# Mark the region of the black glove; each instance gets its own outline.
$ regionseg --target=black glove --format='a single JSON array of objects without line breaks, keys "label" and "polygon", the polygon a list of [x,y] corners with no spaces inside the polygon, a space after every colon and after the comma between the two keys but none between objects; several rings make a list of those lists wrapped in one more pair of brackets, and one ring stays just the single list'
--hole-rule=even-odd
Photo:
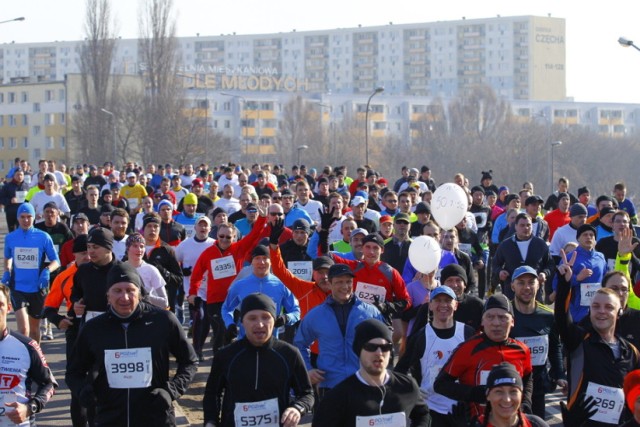
[{"label": "black glove", "polygon": [[374,300],[373,305],[377,308],[383,316],[385,316],[391,312],[391,308],[389,304],[385,301],[380,301],[380,297],[377,295],[373,296]]},{"label": "black glove", "polygon": [[287,320],[286,315],[281,315],[276,318],[274,326],[276,328],[278,328],[285,325]]},{"label": "black glove", "polygon": [[284,230],[284,221],[280,219],[279,218],[271,227],[270,240],[270,244],[274,245],[278,245],[279,240]]},{"label": "black glove", "polygon": [[469,402],[471,402],[483,404],[486,402],[486,386],[482,385],[478,385],[480,386],[476,386],[472,387],[471,392],[469,396]]},{"label": "black glove", "polygon": [[185,277],[187,277],[191,275],[193,267],[188,267],[186,268],[182,268],[182,275]]},{"label": "black glove", "polygon": [[97,399],[92,385],[88,384],[81,389],[79,394],[78,399],[81,405],[86,408],[94,408],[97,403]]},{"label": "black glove", "polygon": [[167,390],[160,388],[155,388],[150,391],[150,396],[149,405],[148,409],[153,412],[165,413],[167,409],[171,407],[172,403],[172,399],[170,394]]},{"label": "black glove", "polygon": [[320,214],[321,222],[320,220],[322,230],[326,230],[328,231],[333,223],[339,219],[334,216],[335,212],[335,207],[332,207],[331,211],[327,213],[323,213],[321,209],[318,209],[318,210]]},{"label": "black glove", "polygon": [[227,342],[232,342],[238,335],[238,328],[236,324],[232,324],[226,329],[225,336]]},{"label": "black glove", "polygon": [[565,402],[561,402],[560,404],[563,422],[564,427],[580,427],[599,410],[596,406],[596,401],[590,396],[585,399],[581,395],[575,402],[571,409],[568,408]]},{"label": "black glove", "polygon": [[452,406],[451,412],[449,412],[447,416],[448,420],[450,426],[461,427],[468,427],[471,422],[471,418],[470,409],[469,405],[464,402],[460,402]]}]

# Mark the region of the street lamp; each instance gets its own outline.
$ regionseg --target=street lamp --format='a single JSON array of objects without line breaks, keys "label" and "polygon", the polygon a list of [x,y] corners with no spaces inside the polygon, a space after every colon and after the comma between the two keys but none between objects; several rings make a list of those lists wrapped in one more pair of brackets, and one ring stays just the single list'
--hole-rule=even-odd
[{"label": "street lamp", "polygon": [[25,17],[20,17],[12,19],[1,21],[0,20],[0,24],[2,24],[17,21],[24,21],[25,19]]},{"label": "street lamp", "polygon": [[[248,151],[249,146],[248,139],[248,126],[246,126],[246,121],[244,124],[242,121],[242,112],[240,112],[240,118],[242,130],[241,131],[241,136],[244,131],[245,154],[245,159],[248,164],[249,155]],[[225,92],[221,92],[220,94],[228,97],[235,98],[243,102],[244,107],[243,110],[246,110],[247,106],[247,102],[245,98],[241,95],[237,95]]]},{"label": "street lamp", "polygon": [[297,147],[297,164],[300,165],[301,155],[301,151],[303,151],[309,148],[307,145],[302,145]]},{"label": "street lamp", "polygon": [[618,40],[618,42],[621,46],[626,47],[632,47],[639,51],[640,51],[640,48],[636,45],[635,45],[633,41],[629,40],[624,37],[620,37]]},{"label": "street lamp", "polygon": [[205,162],[208,162],[209,131],[208,130],[209,125],[208,121],[209,111],[208,88],[206,82],[202,76],[197,74],[192,75],[188,75],[180,73],[176,73],[177,76],[187,79],[195,79],[196,81],[195,89],[199,89],[197,85],[197,81],[199,81],[203,84],[205,92],[205,100],[206,104],[205,121],[204,125],[205,127],[204,146],[205,156]]},{"label": "street lamp", "polygon": [[369,97],[366,105],[365,118],[365,164],[369,165],[369,160],[368,139],[368,131],[369,125],[368,118],[370,102],[374,96],[384,91],[384,87],[377,87]]},{"label": "street lamp", "polygon": [[551,184],[551,191],[553,194],[554,188],[554,151],[555,147],[562,145],[562,141],[553,141],[550,143],[551,157],[551,166],[550,170]]},{"label": "street lamp", "polygon": [[113,158],[114,168],[117,161],[116,157],[117,157],[117,145],[116,126],[116,118],[114,113],[103,108],[101,108],[101,111],[106,114],[110,115],[112,120],[113,126]]}]

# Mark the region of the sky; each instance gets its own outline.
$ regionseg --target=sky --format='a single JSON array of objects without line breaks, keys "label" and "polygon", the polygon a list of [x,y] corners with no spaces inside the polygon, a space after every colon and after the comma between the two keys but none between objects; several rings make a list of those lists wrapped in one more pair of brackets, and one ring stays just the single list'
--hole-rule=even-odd
[{"label": "sky", "polygon": [[[582,102],[611,102],[640,103],[640,51],[620,46],[616,41],[621,35],[640,44],[640,2],[633,0],[622,0],[603,3],[595,1],[560,0],[438,0],[400,0],[393,2],[378,0],[243,0],[227,1],[205,0],[174,0],[177,20],[177,36],[183,36],[231,34],[258,34],[354,27],[425,22],[493,17],[530,15],[559,17],[566,19],[567,96]],[[25,16],[25,21],[0,24],[0,43],[22,43],[78,40],[83,38],[84,0],[28,0],[12,1],[4,0],[1,10],[0,21]],[[118,35],[125,39],[138,37],[137,19],[140,0],[111,0],[112,8],[118,23]]]}]

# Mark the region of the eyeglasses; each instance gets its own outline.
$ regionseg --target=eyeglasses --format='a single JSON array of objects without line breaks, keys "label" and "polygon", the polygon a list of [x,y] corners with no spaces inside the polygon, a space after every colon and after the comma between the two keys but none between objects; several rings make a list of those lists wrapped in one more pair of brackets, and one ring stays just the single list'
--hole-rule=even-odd
[{"label": "eyeglasses", "polygon": [[270,215],[273,216],[283,216],[285,215],[281,212],[270,212]]},{"label": "eyeglasses", "polygon": [[370,343],[366,343],[363,345],[363,349],[368,352],[375,352],[379,349],[383,352],[390,352],[393,348],[393,344],[391,343],[380,344]]},{"label": "eyeglasses", "polygon": [[629,293],[629,289],[627,288],[612,287],[608,288],[615,292],[620,294],[624,295]]},{"label": "eyeglasses", "polygon": [[221,239],[226,239],[231,240],[232,238],[232,236],[230,235],[218,235],[218,239],[220,240]]},{"label": "eyeglasses", "polygon": [[616,221],[612,221],[616,224],[628,224],[631,222],[628,220],[614,220]]},{"label": "eyeglasses", "polygon": [[398,203],[398,200],[394,199],[387,199],[386,201],[389,203]]},{"label": "eyeglasses", "polygon": [[272,197],[272,200],[282,200],[282,197],[279,197],[275,196],[277,197]]}]

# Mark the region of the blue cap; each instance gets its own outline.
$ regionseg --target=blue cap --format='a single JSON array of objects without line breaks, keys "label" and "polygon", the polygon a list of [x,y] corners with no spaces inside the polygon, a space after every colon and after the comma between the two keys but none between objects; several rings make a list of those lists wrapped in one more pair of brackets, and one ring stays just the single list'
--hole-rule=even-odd
[{"label": "blue cap", "polygon": [[18,208],[17,213],[18,218],[21,214],[25,213],[29,214],[34,217],[35,217],[35,211],[34,206],[27,202],[24,202],[26,203],[22,203]]},{"label": "blue cap", "polygon": [[529,266],[525,265],[526,266],[521,266],[517,268],[514,272],[512,277],[512,281],[526,274],[530,274],[536,277],[538,276],[538,274],[536,270]]},{"label": "blue cap", "polygon": [[452,298],[452,299],[456,299],[456,296],[454,292],[450,287],[442,285],[435,288],[430,292],[430,301],[432,300],[439,295],[443,294],[448,296]]}]

